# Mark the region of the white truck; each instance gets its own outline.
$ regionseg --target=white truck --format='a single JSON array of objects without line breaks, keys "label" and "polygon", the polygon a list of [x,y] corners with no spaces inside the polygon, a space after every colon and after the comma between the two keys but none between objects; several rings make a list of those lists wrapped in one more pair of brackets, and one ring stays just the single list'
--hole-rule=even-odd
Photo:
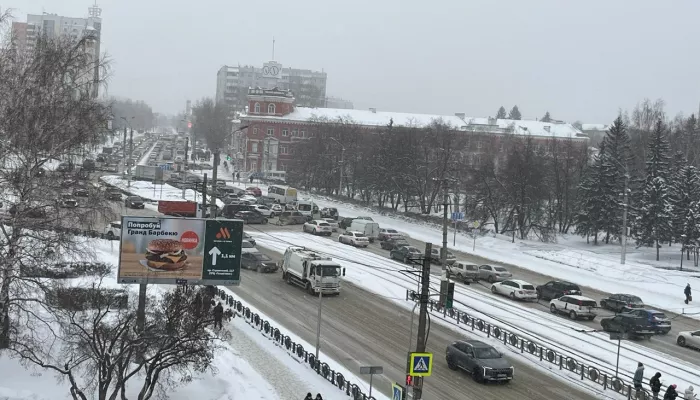
[{"label": "white truck", "polygon": [[345,269],[328,257],[302,247],[291,246],[286,249],[282,265],[282,277],[287,283],[299,285],[311,294],[317,295],[320,291],[324,294],[333,294],[338,295],[340,291],[341,274],[345,276]]},{"label": "white truck", "polygon": [[151,180],[157,180],[162,181],[163,177],[163,171],[160,167],[156,166],[140,165],[135,166],[134,178],[136,179],[153,181]]},{"label": "white truck", "polygon": [[370,243],[374,243],[374,241],[378,239],[380,230],[379,223],[369,220],[359,219],[359,218],[353,220],[348,230],[362,233],[369,238]]}]

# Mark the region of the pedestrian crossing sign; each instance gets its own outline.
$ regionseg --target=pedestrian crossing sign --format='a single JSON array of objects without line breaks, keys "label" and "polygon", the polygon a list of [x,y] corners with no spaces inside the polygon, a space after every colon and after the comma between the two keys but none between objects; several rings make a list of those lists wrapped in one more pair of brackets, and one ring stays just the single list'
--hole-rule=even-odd
[{"label": "pedestrian crossing sign", "polygon": [[391,400],[404,400],[404,388],[400,385],[396,383],[392,383],[392,395]]},{"label": "pedestrian crossing sign", "polygon": [[414,376],[418,376],[423,377],[430,376],[432,371],[432,353],[410,353],[410,368],[409,375]]}]

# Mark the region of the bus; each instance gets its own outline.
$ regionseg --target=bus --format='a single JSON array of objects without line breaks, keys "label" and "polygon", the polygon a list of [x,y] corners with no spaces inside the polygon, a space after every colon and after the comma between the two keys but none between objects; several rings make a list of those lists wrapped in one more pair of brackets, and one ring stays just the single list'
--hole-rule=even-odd
[{"label": "bus", "polygon": [[294,188],[286,186],[274,185],[268,186],[268,197],[273,198],[277,202],[281,204],[291,204],[297,200],[297,190]]}]

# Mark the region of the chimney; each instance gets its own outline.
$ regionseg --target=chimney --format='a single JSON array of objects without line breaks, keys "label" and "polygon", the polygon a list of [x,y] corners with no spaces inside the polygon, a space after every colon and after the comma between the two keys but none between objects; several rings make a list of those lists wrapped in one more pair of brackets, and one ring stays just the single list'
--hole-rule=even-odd
[{"label": "chimney", "polygon": [[455,113],[454,115],[459,118],[463,120],[464,120],[466,115],[467,114],[459,112],[461,113]]},{"label": "chimney", "polygon": [[497,125],[497,119],[493,117],[489,117],[488,120],[488,124],[491,125]]},{"label": "chimney", "polygon": [[369,108],[369,109],[372,113],[376,113],[377,109],[376,111],[376,108]]}]

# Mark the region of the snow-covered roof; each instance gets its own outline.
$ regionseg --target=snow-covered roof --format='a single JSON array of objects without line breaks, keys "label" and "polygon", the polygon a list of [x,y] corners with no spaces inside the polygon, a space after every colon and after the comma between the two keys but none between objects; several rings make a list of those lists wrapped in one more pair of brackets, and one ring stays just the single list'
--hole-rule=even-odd
[{"label": "snow-covered roof", "polygon": [[606,124],[582,124],[582,130],[585,131],[606,131],[609,129],[610,125]]},{"label": "snow-covered roof", "polygon": [[274,120],[296,122],[305,122],[318,120],[339,121],[345,121],[369,127],[386,126],[392,121],[394,126],[417,127],[429,126],[434,121],[441,121],[463,131],[520,135],[528,135],[548,137],[588,139],[584,134],[570,124],[560,123],[548,123],[539,121],[498,119],[483,117],[466,117],[451,115],[418,114],[367,110],[296,107],[293,112],[283,116],[255,115],[240,116],[243,120]]}]

